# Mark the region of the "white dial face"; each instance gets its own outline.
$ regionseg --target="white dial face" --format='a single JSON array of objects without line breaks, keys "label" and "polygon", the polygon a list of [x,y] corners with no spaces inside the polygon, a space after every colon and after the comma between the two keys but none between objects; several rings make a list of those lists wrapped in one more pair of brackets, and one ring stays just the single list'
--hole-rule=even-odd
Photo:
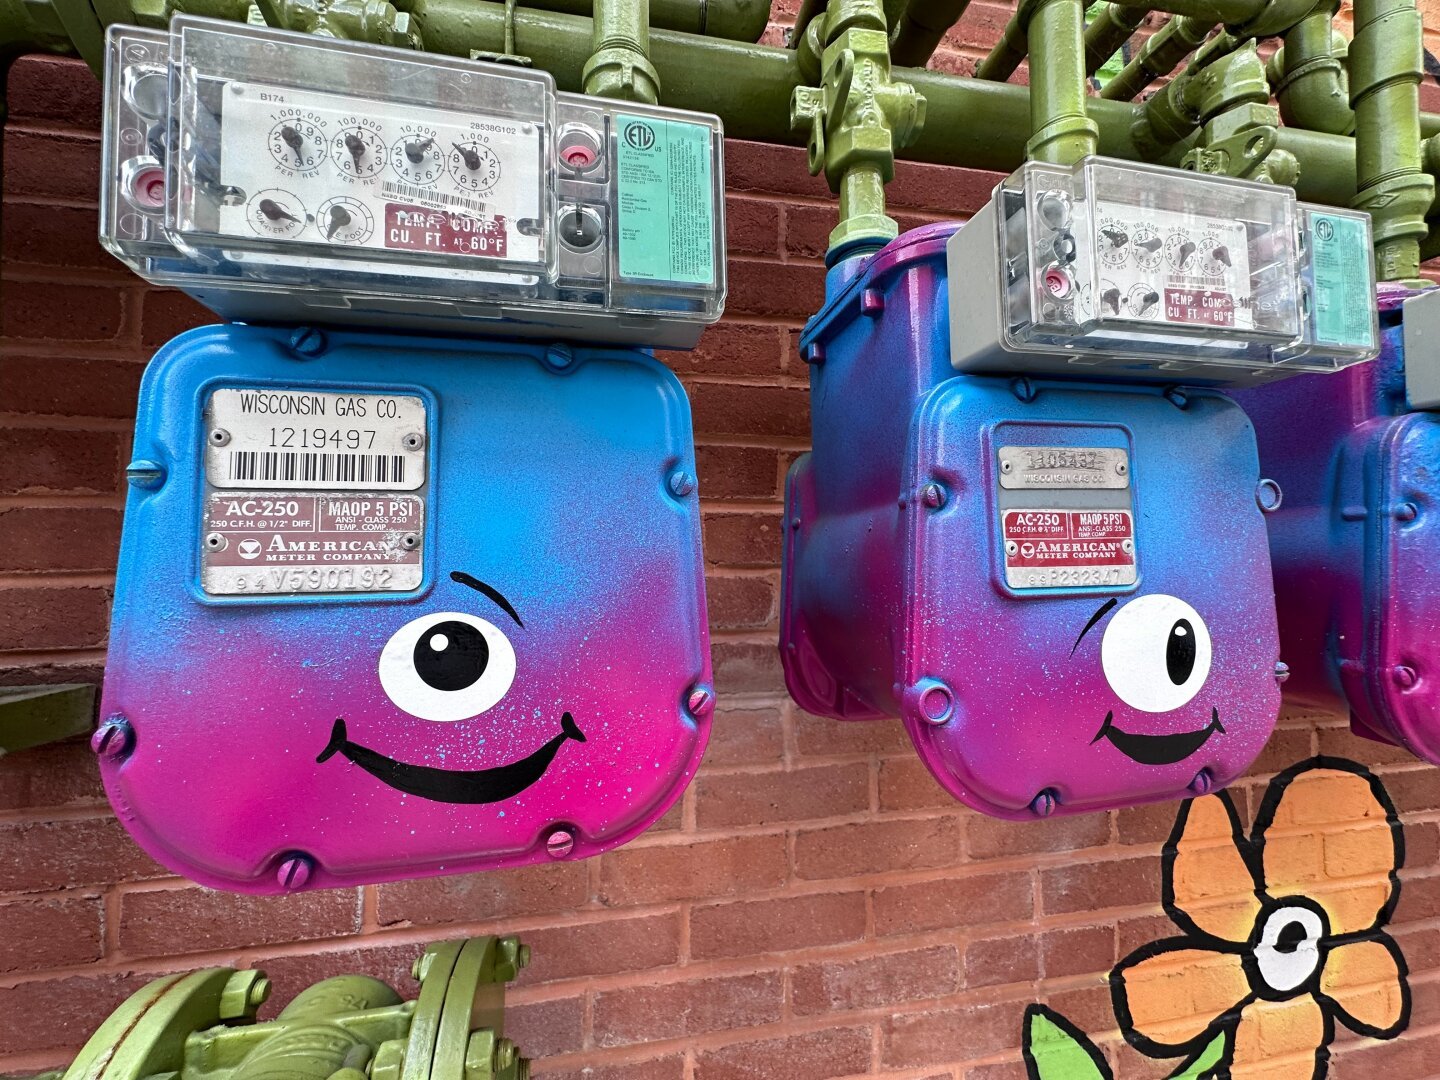
[{"label": "white dial face", "polygon": [[335,244],[363,244],[372,234],[374,227],[374,216],[363,202],[348,196],[337,196],[322,204],[316,214],[317,226],[325,240]]},{"label": "white dial face", "polygon": [[373,177],[386,166],[387,149],[380,135],[376,132],[359,124],[343,127],[332,139],[331,158],[338,169],[348,176],[363,179]]},{"label": "white dial face", "polygon": [[428,186],[433,184],[445,173],[444,150],[435,130],[421,125],[406,125],[407,130],[391,145],[390,158],[392,169],[404,182],[417,186]]},{"label": "white dial face", "polygon": [[280,120],[268,132],[267,143],[271,155],[278,165],[302,174],[312,172],[325,160],[327,138],[317,117],[302,113]]},{"label": "white dial face", "polygon": [[250,199],[246,208],[246,216],[254,232],[263,237],[290,238],[303,231],[307,223],[307,211],[300,199],[291,192],[277,188],[269,188],[259,192]]},{"label": "white dial face", "polygon": [[496,185],[501,175],[501,161],[486,143],[476,140],[465,142],[456,142],[452,144],[447,160],[448,171],[453,181],[462,189],[473,192],[487,192]]}]

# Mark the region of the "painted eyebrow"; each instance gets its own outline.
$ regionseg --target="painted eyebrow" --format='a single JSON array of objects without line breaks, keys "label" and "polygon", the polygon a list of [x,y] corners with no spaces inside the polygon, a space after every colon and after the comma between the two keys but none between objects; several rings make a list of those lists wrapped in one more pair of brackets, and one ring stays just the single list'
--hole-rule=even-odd
[{"label": "painted eyebrow", "polygon": [[1091,617],[1077,638],[1069,654],[1072,656],[1087,633],[1118,604],[1118,600],[1112,597],[1103,603],[1100,607]]},{"label": "painted eyebrow", "polygon": [[481,593],[490,599],[515,621],[517,625],[523,628],[524,624],[513,606],[503,594],[493,587],[464,572],[454,571],[449,575],[453,581],[469,587]]}]

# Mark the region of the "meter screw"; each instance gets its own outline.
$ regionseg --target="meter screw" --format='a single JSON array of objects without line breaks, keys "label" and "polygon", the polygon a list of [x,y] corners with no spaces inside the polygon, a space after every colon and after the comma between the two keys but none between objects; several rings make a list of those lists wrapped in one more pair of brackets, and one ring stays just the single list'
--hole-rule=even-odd
[{"label": "meter screw", "polygon": [[289,347],[294,353],[303,358],[313,358],[323,352],[327,346],[327,340],[325,335],[321,330],[311,327],[299,327],[292,332],[289,339]]},{"label": "meter screw", "polygon": [[1183,410],[1188,409],[1189,398],[1185,391],[1177,387],[1169,387],[1164,392],[1164,397],[1173,405],[1177,408]]},{"label": "meter screw", "polygon": [[545,361],[554,371],[564,371],[570,368],[574,360],[573,354],[568,347],[561,345],[555,345],[548,348],[545,353]]},{"label": "meter screw", "polygon": [[135,740],[132,726],[124,716],[118,714],[109,718],[97,728],[91,739],[91,750],[99,757],[107,761],[117,762],[127,757],[133,749]]},{"label": "meter screw", "polygon": [[686,700],[687,709],[695,717],[703,717],[711,711],[714,701],[714,695],[708,686],[698,685],[691,689]]},{"label": "meter screw", "polygon": [[228,445],[231,440],[231,435],[227,430],[218,428],[211,431],[209,439],[211,445],[217,447],[222,447]]},{"label": "meter screw", "polygon": [[287,891],[297,891],[304,888],[309,881],[314,869],[314,860],[302,853],[295,853],[285,857],[277,868],[276,879],[281,888]]},{"label": "meter screw", "polygon": [[1046,789],[1035,796],[1031,803],[1029,808],[1035,816],[1043,818],[1051,816],[1054,812],[1058,805],[1058,799],[1053,789]]},{"label": "meter screw", "polygon": [[558,859],[566,858],[573,851],[575,840],[574,835],[568,830],[564,828],[556,828],[548,836],[546,842],[546,851],[551,858]]},{"label": "meter screw", "polygon": [[885,306],[884,294],[877,288],[867,288],[862,291],[860,305],[862,314],[873,319],[883,313]]},{"label": "meter screw", "polygon": [[145,489],[156,489],[163,485],[166,476],[164,468],[158,463],[150,460],[138,459],[131,462],[126,469],[127,482],[132,486]]},{"label": "meter screw", "polygon": [[471,171],[478,171],[481,166],[481,159],[479,153],[473,148],[457,143],[452,143],[453,148],[459,153],[463,160],[467,169]]},{"label": "meter screw", "polygon": [[329,213],[330,221],[325,235],[327,240],[331,240],[337,231],[351,224],[353,218],[344,207],[338,204],[334,204],[330,208]]},{"label": "meter screw", "polygon": [[1019,401],[1027,403],[1034,401],[1037,395],[1037,390],[1033,381],[1027,376],[1021,376],[1011,380],[1011,389]]},{"label": "meter screw", "polygon": [[680,498],[690,495],[694,491],[696,486],[694,478],[687,472],[683,470],[677,470],[668,477],[668,488],[673,495]]},{"label": "meter screw", "polygon": [[1256,501],[1263,513],[1272,513],[1280,509],[1283,501],[1283,493],[1279,484],[1272,479],[1266,478],[1260,480],[1256,490]]},{"label": "meter screw", "polygon": [[1414,668],[1406,665],[1397,665],[1392,670],[1392,677],[1395,683],[1403,690],[1408,690],[1414,687],[1418,681],[1418,674]]},{"label": "meter screw", "polygon": [[410,432],[403,436],[401,441],[404,449],[411,451],[417,451],[423,447],[425,440],[423,434],[418,432]]},{"label": "meter screw", "polygon": [[1288,680],[1290,676],[1290,670],[1288,664],[1277,660],[1274,670],[1274,673],[1277,684],[1282,684]]},{"label": "meter screw", "polygon": [[1406,501],[1397,505],[1394,511],[1394,516],[1396,520],[1403,522],[1410,522],[1415,520],[1418,515],[1418,508],[1415,503]]},{"label": "meter screw", "polygon": [[294,216],[282,205],[271,199],[262,199],[259,204],[260,213],[270,221],[286,220],[291,222],[300,223],[301,219]]},{"label": "meter screw", "polygon": [[1208,794],[1213,788],[1213,779],[1209,769],[1202,768],[1189,784],[1189,789],[1195,796],[1202,796]]},{"label": "meter screw", "polygon": [[407,550],[413,550],[418,546],[420,539],[418,534],[412,532],[403,534],[400,540],[400,545]]},{"label": "meter screw", "polygon": [[810,365],[822,365],[825,361],[825,350],[823,345],[818,342],[812,342],[805,346],[803,352],[803,360]]},{"label": "meter screw", "polygon": [[224,551],[228,546],[228,541],[223,535],[217,532],[212,532],[206,535],[205,544],[208,550],[213,551]]},{"label": "meter screw", "polygon": [[433,137],[428,137],[422,140],[411,140],[405,144],[405,155],[411,163],[418,164],[422,162],[426,152],[434,143]]},{"label": "meter screw", "polygon": [[946,492],[942,485],[935,482],[925,484],[921,490],[921,500],[926,507],[933,510],[942,509],[947,500]]}]

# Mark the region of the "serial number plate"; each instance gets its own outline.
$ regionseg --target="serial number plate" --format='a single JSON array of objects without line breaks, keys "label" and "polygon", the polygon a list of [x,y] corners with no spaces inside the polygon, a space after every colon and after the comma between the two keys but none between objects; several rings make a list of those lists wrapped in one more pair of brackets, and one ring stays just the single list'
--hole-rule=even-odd
[{"label": "serial number plate", "polygon": [[311,490],[381,492],[419,489],[426,479],[426,409],[421,397],[396,394],[318,392],[309,390],[265,387],[215,390],[206,409],[206,477],[217,488],[281,491]]},{"label": "serial number plate", "polygon": [[419,496],[407,494],[372,495],[213,491],[208,497],[202,536],[202,585],[207,593],[218,595],[286,595],[324,593],[411,591],[421,586],[425,502]]},{"label": "serial number plate", "polygon": [[1127,489],[1130,485],[1130,472],[1127,452],[1123,449],[1087,447],[1003,446],[998,449],[999,485],[1005,489]]},{"label": "serial number plate", "polygon": [[1128,510],[1080,510],[1028,508],[1003,511],[1003,534],[1006,582],[1012,588],[1042,588],[1132,585],[1137,579],[1133,518]]}]

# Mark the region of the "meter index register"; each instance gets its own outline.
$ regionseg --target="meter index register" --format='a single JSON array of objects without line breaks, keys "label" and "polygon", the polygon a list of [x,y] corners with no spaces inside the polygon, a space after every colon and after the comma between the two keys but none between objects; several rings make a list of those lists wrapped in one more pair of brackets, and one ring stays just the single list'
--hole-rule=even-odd
[{"label": "meter index register", "polygon": [[124,26],[110,31],[101,242],[149,281],[183,289],[227,318],[453,330],[490,319],[496,333],[688,348],[720,313],[725,292],[722,128],[715,116],[557,93],[548,73],[179,16],[168,34]]}]

